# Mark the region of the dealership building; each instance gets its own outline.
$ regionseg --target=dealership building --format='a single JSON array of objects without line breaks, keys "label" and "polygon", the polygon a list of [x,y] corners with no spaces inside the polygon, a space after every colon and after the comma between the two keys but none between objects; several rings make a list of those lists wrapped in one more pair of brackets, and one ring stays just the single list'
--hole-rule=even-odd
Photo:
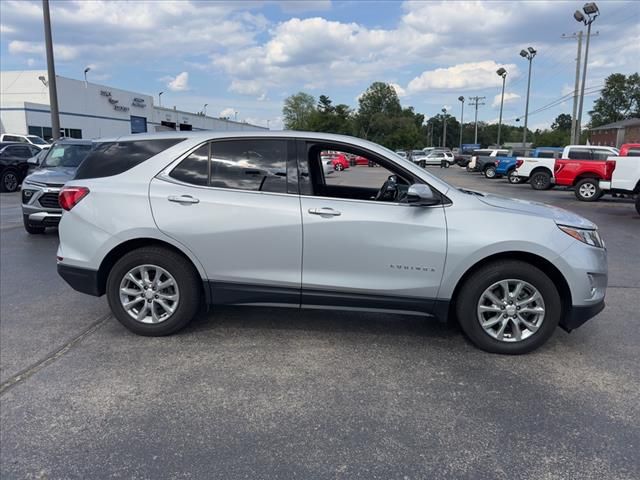
[{"label": "dealership building", "polygon": [[[87,139],[118,136],[127,134],[173,130],[186,131],[197,130],[228,131],[263,131],[268,129],[255,125],[207,116],[201,113],[193,113],[154,105],[153,96],[60,76],[56,76],[61,134],[67,137]],[[47,72],[37,70],[0,72],[0,133],[28,134],[37,135],[47,139],[51,138],[51,122]]]}]

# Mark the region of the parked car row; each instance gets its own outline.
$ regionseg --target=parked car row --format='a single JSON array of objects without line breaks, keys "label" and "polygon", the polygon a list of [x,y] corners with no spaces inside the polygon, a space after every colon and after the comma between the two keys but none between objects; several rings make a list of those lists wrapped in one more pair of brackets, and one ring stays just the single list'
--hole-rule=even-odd
[{"label": "parked car row", "polygon": [[480,172],[488,179],[507,177],[507,181],[512,184],[527,183],[535,190],[547,190],[556,186],[572,188],[578,200],[588,202],[598,201],[605,193],[629,195],[636,195],[636,208],[640,214],[640,144],[624,144],[620,150],[612,147],[585,145],[570,145],[563,148],[547,147],[536,148],[527,156],[521,156],[505,150],[491,149],[479,149],[474,152],[467,168],[471,172]]}]

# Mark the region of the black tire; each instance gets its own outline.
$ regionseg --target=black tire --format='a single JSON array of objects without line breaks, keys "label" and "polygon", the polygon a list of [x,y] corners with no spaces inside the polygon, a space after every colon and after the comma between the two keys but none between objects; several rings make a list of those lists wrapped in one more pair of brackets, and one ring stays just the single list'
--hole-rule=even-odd
[{"label": "black tire", "polygon": [[[198,311],[200,303],[202,283],[197,272],[191,263],[179,254],[166,248],[153,246],[140,248],[127,253],[117,261],[109,273],[106,288],[107,297],[111,310],[118,321],[131,331],[137,334],[145,336],[162,336],[174,333],[185,327],[194,317]],[[177,283],[180,297],[174,313],[168,318],[160,323],[150,324],[138,322],[129,315],[122,305],[120,299],[120,283],[125,275],[134,267],[145,264],[156,265],[170,273]]]},{"label": "black tire", "polygon": [[515,169],[511,169],[508,174],[507,179],[510,184],[519,184],[522,182],[522,178],[516,175],[515,173]]},{"label": "black tire", "polygon": [[529,182],[531,186],[534,190],[549,190],[552,186],[551,180],[551,176],[549,172],[542,170],[533,173],[530,178]]},{"label": "black tire", "polygon": [[334,166],[334,168],[336,171],[340,171],[344,170],[344,166],[343,168],[342,164],[338,163]]},{"label": "black tire", "polygon": [[19,186],[20,182],[18,174],[15,170],[11,169],[6,169],[0,176],[0,192],[13,192],[17,191]]},{"label": "black tire", "polygon": [[599,180],[595,178],[584,178],[577,183],[574,188],[574,193],[577,199],[581,201],[588,202],[593,202],[597,200],[602,197],[603,193],[599,186]]},{"label": "black tire", "polygon": [[[541,346],[550,338],[559,322],[562,310],[560,296],[552,280],[543,272],[531,264],[526,262],[514,260],[501,260],[481,267],[470,276],[461,287],[455,304],[457,319],[465,335],[478,347],[491,353],[510,354],[522,354],[530,352]],[[484,291],[495,283],[507,279],[515,279],[524,281],[535,287],[543,298],[545,310],[545,316],[539,329],[524,340],[513,342],[500,341],[489,335],[481,326],[477,313],[477,306]]]},{"label": "black tire", "polygon": [[36,226],[29,224],[28,215],[23,215],[23,221],[24,227],[27,233],[32,234],[42,234],[46,231],[44,226]]},{"label": "black tire", "polygon": [[444,167],[446,168],[450,168],[451,164],[451,162],[449,161],[445,161]]},{"label": "black tire", "polygon": [[485,168],[483,173],[486,178],[492,179],[496,178],[496,167],[492,165],[490,165]]},{"label": "black tire", "polygon": [[640,215],[640,195],[639,193],[636,197],[635,203],[635,207],[638,214]]}]

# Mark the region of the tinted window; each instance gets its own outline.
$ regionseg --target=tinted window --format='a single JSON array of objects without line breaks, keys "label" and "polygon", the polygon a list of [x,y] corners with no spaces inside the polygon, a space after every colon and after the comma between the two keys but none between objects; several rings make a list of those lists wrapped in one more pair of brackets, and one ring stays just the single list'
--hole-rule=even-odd
[{"label": "tinted window", "polygon": [[556,156],[554,152],[550,151],[542,151],[537,153],[537,157],[540,158],[556,158]]},{"label": "tinted window", "polygon": [[283,140],[242,139],[238,140],[214,142],[211,147],[211,175],[210,186],[215,187],[259,191],[286,193],[287,189],[286,175],[287,169],[287,142]]},{"label": "tinted window", "polygon": [[10,156],[22,158],[26,159],[32,157],[33,155],[30,148],[26,146],[10,146],[5,149],[6,154]]},{"label": "tinted window", "polygon": [[627,156],[633,156],[635,157],[640,156],[640,148],[630,148],[627,153]]},{"label": "tinted window", "polygon": [[46,161],[41,165],[48,167],[78,167],[92,149],[92,145],[66,145],[58,144],[60,145],[55,145],[50,148],[50,154],[46,157]]},{"label": "tinted window", "polygon": [[591,150],[589,149],[570,149],[569,152],[568,157],[569,159],[588,160],[592,159],[591,154]]},{"label": "tinted window", "polygon": [[75,179],[99,178],[111,176],[120,174],[134,167],[165,150],[184,140],[183,138],[172,138],[170,139],[147,140],[116,142],[106,142],[97,145],[77,170]]},{"label": "tinted window", "polygon": [[19,141],[22,140],[18,137],[10,135],[6,135],[3,137],[3,141]]},{"label": "tinted window", "polygon": [[595,160],[607,160],[608,156],[613,156],[615,155],[611,152],[602,150],[598,150],[594,149],[593,151],[592,149],[592,158]]},{"label": "tinted window", "polygon": [[209,144],[205,144],[193,152],[183,160],[173,169],[169,175],[177,180],[194,185],[206,186],[208,181],[208,176]]}]

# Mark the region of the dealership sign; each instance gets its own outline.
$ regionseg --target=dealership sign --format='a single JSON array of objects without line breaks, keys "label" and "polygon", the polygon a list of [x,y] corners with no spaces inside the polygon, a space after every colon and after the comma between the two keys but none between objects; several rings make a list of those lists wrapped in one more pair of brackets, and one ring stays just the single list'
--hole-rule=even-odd
[{"label": "dealership sign", "polygon": [[[108,101],[111,105],[113,105],[114,110],[123,112],[127,112],[131,109],[128,107],[120,105],[118,105],[119,101],[113,98],[112,97],[112,92],[107,90],[100,90],[100,95],[106,97],[107,97]],[[142,100],[140,99],[134,99],[134,103],[137,100]],[[139,106],[141,105],[137,105],[135,106]]]}]

